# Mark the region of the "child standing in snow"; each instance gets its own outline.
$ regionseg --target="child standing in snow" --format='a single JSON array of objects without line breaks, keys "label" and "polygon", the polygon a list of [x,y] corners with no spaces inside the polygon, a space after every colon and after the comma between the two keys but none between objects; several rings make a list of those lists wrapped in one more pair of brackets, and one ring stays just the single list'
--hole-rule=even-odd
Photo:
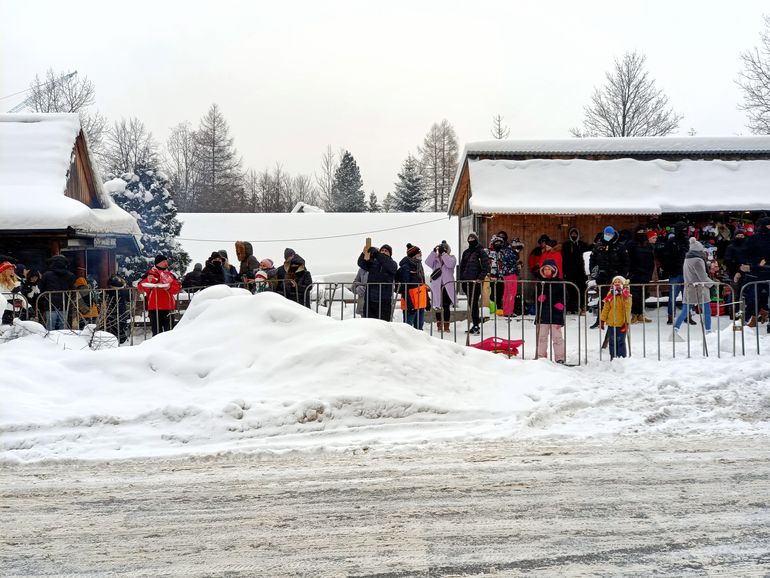
[{"label": "child standing in snow", "polygon": [[625,278],[621,276],[615,276],[612,280],[612,284],[603,301],[600,318],[602,331],[608,326],[609,348],[611,359],[618,357],[626,357],[626,338],[630,320],[632,299]]},{"label": "child standing in snow", "polygon": [[537,305],[538,313],[536,319],[537,347],[536,358],[548,357],[549,342],[553,349],[554,360],[558,363],[565,363],[566,349],[561,330],[565,323],[564,311],[565,307],[565,286],[558,281],[559,271],[556,261],[552,259],[546,259],[540,266],[540,275],[543,281],[538,288]]}]

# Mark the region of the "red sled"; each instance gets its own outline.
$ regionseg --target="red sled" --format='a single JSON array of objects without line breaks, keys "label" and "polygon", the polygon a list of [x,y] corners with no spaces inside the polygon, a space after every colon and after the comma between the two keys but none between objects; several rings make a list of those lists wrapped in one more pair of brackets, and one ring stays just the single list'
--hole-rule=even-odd
[{"label": "red sled", "polygon": [[516,356],[519,354],[519,347],[523,344],[523,340],[508,340],[497,337],[491,337],[485,339],[478,343],[469,345],[471,347],[486,351],[505,354],[509,357]]}]

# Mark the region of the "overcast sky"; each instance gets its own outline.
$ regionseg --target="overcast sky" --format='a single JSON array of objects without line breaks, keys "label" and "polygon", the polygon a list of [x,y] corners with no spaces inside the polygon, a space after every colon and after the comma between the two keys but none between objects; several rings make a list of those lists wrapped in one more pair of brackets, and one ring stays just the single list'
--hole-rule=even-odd
[{"label": "overcast sky", "polygon": [[[26,88],[36,72],[77,70],[95,83],[99,110],[111,120],[137,115],[162,143],[170,127],[186,119],[196,125],[213,101],[221,105],[246,168],[264,169],[280,161],[289,172],[315,173],[326,144],[349,149],[360,164],[366,192],[374,189],[381,198],[390,191],[404,157],[415,150],[432,123],[446,117],[455,127],[461,144],[490,138],[491,116],[500,112],[511,127],[511,138],[569,137],[568,128],[580,124],[584,104],[617,55],[635,49],[647,54],[647,67],[683,118],[681,133],[693,128],[701,135],[747,134],[744,113],[736,109],[741,97],[734,81],[741,68],[740,53],[758,43],[763,13],[770,13],[770,4],[763,0],[705,1],[503,1],[499,2],[403,1],[173,1],[1,0],[0,5],[0,97]],[[3,112],[20,101],[15,98],[0,100]]]}]

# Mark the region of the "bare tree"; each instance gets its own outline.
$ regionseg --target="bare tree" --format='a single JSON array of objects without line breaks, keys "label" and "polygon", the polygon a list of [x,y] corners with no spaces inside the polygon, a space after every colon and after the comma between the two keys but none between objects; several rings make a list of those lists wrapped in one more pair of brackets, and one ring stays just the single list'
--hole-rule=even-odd
[{"label": "bare tree", "polygon": [[252,169],[249,169],[244,176],[243,188],[249,212],[261,212],[260,179],[260,174],[256,171]]},{"label": "bare tree", "polygon": [[338,165],[334,154],[331,145],[328,145],[322,156],[320,171],[315,176],[320,205],[327,211],[331,210],[332,205],[334,178]]},{"label": "bare tree", "polygon": [[124,118],[115,122],[108,132],[105,141],[105,148],[102,156],[105,170],[109,173],[117,175],[128,172],[134,172],[137,166],[152,167],[157,167],[159,163],[156,144],[151,133],[139,119],[133,117],[128,120]]},{"label": "bare tree", "polygon": [[747,52],[741,54],[741,59],[744,65],[744,70],[740,73],[737,83],[743,91],[743,103],[738,107],[748,113],[748,128],[755,134],[770,134],[770,16],[764,16],[765,28],[760,34],[760,46],[756,46]]},{"label": "bare tree", "polygon": [[498,114],[493,117],[493,124],[491,129],[491,133],[494,138],[498,140],[502,140],[508,138],[510,132],[510,128],[503,123],[503,119],[502,115]]},{"label": "bare tree", "polygon": [[606,74],[607,83],[604,87],[595,89],[589,106],[584,108],[585,115],[582,130],[574,128],[569,131],[576,137],[594,136],[615,137],[644,136],[665,136],[677,130],[682,117],[669,108],[667,96],[658,88],[645,69],[645,56],[636,52],[627,52],[620,60],[616,59],[614,69]]},{"label": "bare tree", "polygon": [[197,151],[195,137],[195,132],[189,122],[183,122],[172,128],[166,143],[166,148],[164,158],[164,166],[169,175],[169,179],[178,209],[182,212],[188,211],[195,206],[197,178]]},{"label": "bare tree", "polygon": [[84,76],[55,72],[50,67],[43,78],[36,74],[30,85],[29,93],[25,102],[26,106],[33,112],[56,113],[79,113],[81,120],[81,125],[90,149],[97,157],[101,156],[107,124],[105,117],[98,112],[89,110],[91,106],[95,104],[95,88],[92,82]]},{"label": "bare tree", "polygon": [[445,119],[438,123],[434,123],[424,139],[423,146],[418,147],[421,170],[424,177],[423,184],[428,197],[432,200],[433,211],[446,211],[451,188],[458,163],[458,147],[456,134],[451,124]]}]

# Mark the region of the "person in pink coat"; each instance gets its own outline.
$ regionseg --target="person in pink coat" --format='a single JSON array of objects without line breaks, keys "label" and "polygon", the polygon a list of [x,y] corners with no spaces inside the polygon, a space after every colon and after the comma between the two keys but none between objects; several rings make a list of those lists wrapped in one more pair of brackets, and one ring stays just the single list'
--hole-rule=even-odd
[{"label": "person in pink coat", "polygon": [[456,291],[455,270],[457,263],[456,257],[451,254],[451,250],[446,241],[442,241],[428,256],[425,262],[433,271],[430,276],[431,298],[436,309],[436,313],[438,330],[442,332],[450,330],[450,321],[451,307],[456,301]]}]

